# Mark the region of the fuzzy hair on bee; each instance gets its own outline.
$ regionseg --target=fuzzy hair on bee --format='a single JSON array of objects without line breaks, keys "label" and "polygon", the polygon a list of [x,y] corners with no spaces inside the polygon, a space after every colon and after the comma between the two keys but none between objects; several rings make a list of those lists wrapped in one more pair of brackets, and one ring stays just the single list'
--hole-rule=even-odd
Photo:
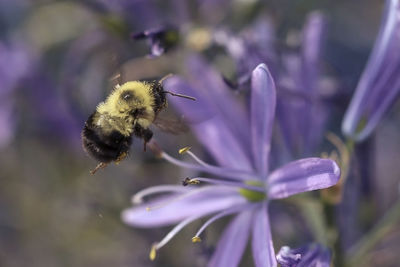
[{"label": "fuzzy hair on bee", "polygon": [[148,127],[155,122],[159,113],[167,107],[167,103],[166,94],[169,94],[194,100],[192,97],[178,94],[163,90],[162,83],[163,80],[150,82],[136,81],[130,81],[121,85],[117,85],[104,102],[99,103],[95,110],[90,116],[86,122],[82,132],[82,142],[84,150],[93,158],[100,162],[96,168],[90,173],[94,174],[98,169],[103,168],[109,163],[113,161],[118,163],[127,156],[131,145],[133,136],[144,140],[144,150],[146,150],[146,144],[151,140],[153,133]]}]

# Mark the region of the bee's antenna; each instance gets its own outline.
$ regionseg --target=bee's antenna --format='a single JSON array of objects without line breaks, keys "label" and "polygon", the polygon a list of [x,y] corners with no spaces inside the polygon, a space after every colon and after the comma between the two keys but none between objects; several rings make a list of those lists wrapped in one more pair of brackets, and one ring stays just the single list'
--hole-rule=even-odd
[{"label": "bee's antenna", "polygon": [[121,72],[118,72],[118,73],[111,77],[109,80],[111,83],[114,83],[114,88],[116,88],[120,87],[120,86],[122,83],[122,76]]},{"label": "bee's antenna", "polygon": [[109,77],[109,81],[114,89],[118,88],[123,82],[123,67],[117,62],[120,62],[120,58],[119,57],[116,53],[112,53],[111,56],[111,62],[113,66],[114,67],[118,70],[116,72],[110,79]]},{"label": "bee's antenna", "polygon": [[[196,101],[196,98],[189,96],[181,94],[175,93],[169,91],[163,90],[164,93],[172,94],[171,95],[180,97],[188,99],[195,101]],[[159,84],[161,85],[163,81],[164,81],[174,75],[171,73],[170,73],[166,75],[159,80]]]},{"label": "bee's antenna", "polygon": [[166,75],[159,80],[159,84],[162,84],[164,80],[165,80],[173,76],[173,75],[174,74],[170,73]]},{"label": "bee's antenna", "polygon": [[195,101],[196,101],[196,98],[194,97],[189,96],[181,94],[175,93],[169,91],[165,91],[165,90],[162,92],[166,93],[171,94],[171,95],[180,97]]}]

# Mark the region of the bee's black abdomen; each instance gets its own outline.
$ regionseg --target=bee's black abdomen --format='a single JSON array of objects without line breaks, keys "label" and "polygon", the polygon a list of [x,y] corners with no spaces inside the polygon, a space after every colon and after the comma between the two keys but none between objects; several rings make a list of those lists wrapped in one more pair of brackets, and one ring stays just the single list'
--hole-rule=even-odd
[{"label": "bee's black abdomen", "polygon": [[91,156],[97,160],[106,163],[117,160],[122,153],[128,152],[132,142],[132,138],[130,136],[126,137],[117,131],[113,131],[109,134],[104,134],[101,129],[92,124],[93,114],[86,122],[82,132],[82,142],[84,150]]}]

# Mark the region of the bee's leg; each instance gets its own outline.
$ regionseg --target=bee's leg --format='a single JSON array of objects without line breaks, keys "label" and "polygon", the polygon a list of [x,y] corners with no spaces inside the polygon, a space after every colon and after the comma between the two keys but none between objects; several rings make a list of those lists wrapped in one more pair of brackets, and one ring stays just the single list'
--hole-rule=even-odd
[{"label": "bee's leg", "polygon": [[89,172],[93,175],[100,169],[101,169],[105,168],[108,164],[109,163],[101,162],[95,167],[96,168],[92,170]]},{"label": "bee's leg", "polygon": [[144,147],[144,151],[146,151],[146,145],[151,139],[153,135],[153,132],[152,131],[148,129],[144,129],[143,131]]},{"label": "bee's leg", "polygon": [[126,152],[122,152],[115,161],[116,166],[117,165],[124,159],[128,156],[128,153]]},{"label": "bee's leg", "polygon": [[146,151],[146,144],[149,142],[153,135],[153,133],[150,129],[142,127],[140,124],[136,123],[134,127],[134,132],[135,136],[136,136],[143,139],[144,141],[144,151]]}]

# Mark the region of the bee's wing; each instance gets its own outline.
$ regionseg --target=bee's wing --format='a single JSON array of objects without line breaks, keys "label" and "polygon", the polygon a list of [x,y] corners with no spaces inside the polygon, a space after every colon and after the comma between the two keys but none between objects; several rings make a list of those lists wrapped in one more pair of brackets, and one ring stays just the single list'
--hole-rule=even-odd
[{"label": "bee's wing", "polygon": [[161,116],[157,116],[155,120],[154,119],[153,124],[161,130],[168,133],[174,134],[178,134],[188,132],[189,128],[187,124],[183,118],[179,119],[173,118],[168,118]]}]

